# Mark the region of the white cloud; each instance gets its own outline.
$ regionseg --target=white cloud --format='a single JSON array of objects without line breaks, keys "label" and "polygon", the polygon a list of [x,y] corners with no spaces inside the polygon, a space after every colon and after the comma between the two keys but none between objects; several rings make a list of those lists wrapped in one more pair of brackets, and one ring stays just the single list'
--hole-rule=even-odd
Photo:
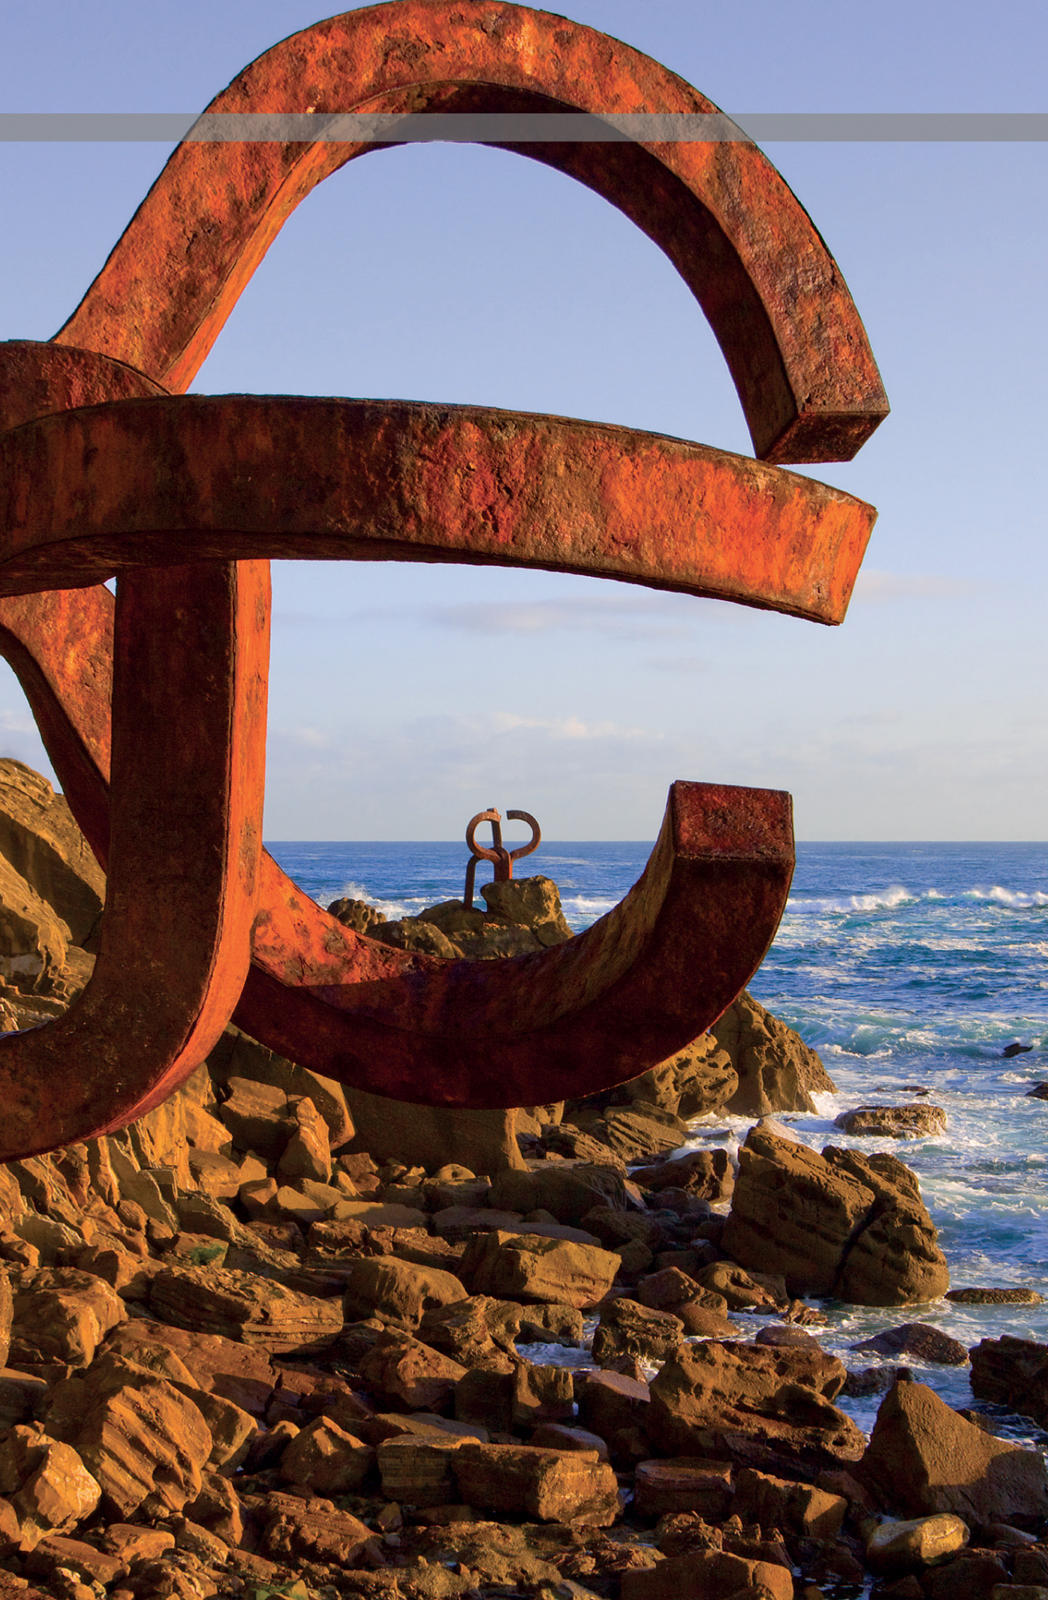
[{"label": "white cloud", "polygon": [[969,581],[942,574],[898,574],[881,570],[864,568],[859,573],[854,592],[853,603],[881,603],[904,599],[934,599],[959,597],[975,592],[976,585]]}]

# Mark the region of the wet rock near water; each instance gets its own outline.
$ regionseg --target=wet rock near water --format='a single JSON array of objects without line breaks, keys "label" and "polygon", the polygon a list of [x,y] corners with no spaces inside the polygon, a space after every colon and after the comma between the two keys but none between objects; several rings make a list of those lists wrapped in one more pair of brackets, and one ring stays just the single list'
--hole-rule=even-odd
[{"label": "wet rock near water", "polygon": [[931,1324],[918,1322],[905,1324],[885,1331],[851,1346],[855,1351],[867,1351],[890,1356],[908,1356],[926,1363],[949,1365],[967,1365],[970,1356],[966,1347]]},{"label": "wet rock near water", "polygon": [[947,1119],[944,1108],[925,1103],[901,1106],[867,1105],[841,1113],[835,1120],[834,1126],[853,1136],[911,1139],[932,1136],[946,1129]]}]

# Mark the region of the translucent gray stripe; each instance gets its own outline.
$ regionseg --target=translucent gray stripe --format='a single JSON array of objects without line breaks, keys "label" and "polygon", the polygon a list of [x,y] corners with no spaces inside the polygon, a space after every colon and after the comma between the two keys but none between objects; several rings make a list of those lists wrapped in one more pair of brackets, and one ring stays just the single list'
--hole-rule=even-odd
[{"label": "translucent gray stripe", "polygon": [[410,143],[421,142],[505,143],[548,142],[831,142],[1028,142],[1048,139],[1048,113],[757,113],[750,115],[705,114],[467,113],[397,114],[335,113],[210,113],[202,115],[167,113],[40,113],[0,113],[0,140],[22,142],[292,142]]}]

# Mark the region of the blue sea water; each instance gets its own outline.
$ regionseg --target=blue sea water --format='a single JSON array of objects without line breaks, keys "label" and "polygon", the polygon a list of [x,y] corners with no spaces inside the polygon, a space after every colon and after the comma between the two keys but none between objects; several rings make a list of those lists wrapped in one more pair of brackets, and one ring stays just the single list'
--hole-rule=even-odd
[{"label": "blue sea water", "polygon": [[[837,1091],[818,1098],[818,1114],[783,1117],[790,1133],[815,1149],[831,1143],[892,1152],[916,1172],[950,1266],[952,1285],[1029,1286],[1048,1297],[1048,1102],[1027,1096],[1030,1085],[1048,1079],[1048,846],[1044,844],[801,843],[789,904],[775,942],[749,988],[820,1053]],[[467,852],[462,843],[275,843],[269,849],[301,886],[323,905],[340,894],[368,899],[390,916],[409,915],[434,902],[460,896]],[[821,1342],[852,1367],[875,1365],[878,1359],[849,1348],[873,1332],[910,1320],[930,1320],[967,1344],[1006,1333],[1048,1342],[1048,1299],[1044,1306],[971,1306],[948,1303],[883,1312],[830,1304]],[[547,874],[559,884],[566,917],[578,931],[618,902],[642,871],[651,846],[640,843],[545,843],[520,869]],[[916,1098],[944,1107],[948,1120],[945,1133],[911,1141],[848,1138],[832,1125],[839,1111],[863,1103],[903,1104]],[[690,1147],[723,1144],[734,1152],[748,1131],[746,1120],[720,1117],[693,1123]],[[928,1367],[916,1371],[955,1407],[972,1404],[966,1370]],[[877,1398],[846,1403],[861,1427],[870,1428]],[[1004,1423],[1012,1437],[1048,1444],[1029,1422]],[[1009,1059],[1001,1053],[1013,1041],[1033,1048]]]}]

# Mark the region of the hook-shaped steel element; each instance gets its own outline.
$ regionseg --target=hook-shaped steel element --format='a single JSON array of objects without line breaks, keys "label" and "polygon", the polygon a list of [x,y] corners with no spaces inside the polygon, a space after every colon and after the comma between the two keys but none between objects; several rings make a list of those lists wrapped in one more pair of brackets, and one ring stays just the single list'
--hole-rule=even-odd
[{"label": "hook-shaped steel element", "polygon": [[[615,205],[663,250],[699,300],[730,368],[759,458],[780,463],[850,459],[887,413],[887,402],[862,324],[838,267],[808,215],[767,158],[752,142],[640,139],[594,142],[499,142],[505,148],[565,172]],[[714,114],[719,107],[661,64],[605,34],[556,15],[499,0],[396,0],[335,16],[279,43],[244,69],[207,108],[208,115],[287,112],[313,115],[322,134],[330,113],[586,112],[599,118],[618,113]],[[176,149],[57,342],[104,352],[148,374],[172,391],[188,388],[245,286],[285,220],[316,184],[351,160],[383,146],[302,137],[284,142],[185,141]]]},{"label": "hook-shaped steel element", "polygon": [[[530,813],[517,809],[507,811],[507,820],[524,820],[532,830],[530,842],[510,850],[503,845],[501,831],[501,814],[493,807],[487,811],[476,814],[467,826],[465,840],[472,853],[467,864],[463,897],[464,909],[471,910],[473,906],[476,867],[479,860],[487,860],[494,864],[494,882],[512,881],[514,861],[533,853],[541,842],[541,831],[536,820]],[[475,840],[475,828],[483,821],[491,822],[493,843],[490,849],[477,844]]]},{"label": "hook-shaped steel element", "polygon": [[[304,896],[260,847],[269,557],[460,561],[586,573],[775,609],[831,624],[842,620],[875,513],[854,498],[762,463],[850,458],[888,409],[860,320],[836,266],[803,209],[751,143],[508,141],[504,147],[546,162],[606,196],[663,248],[702,303],[730,366],[761,462],[625,429],[462,406],[182,395],[283,220],[318,181],[371,146],[318,140],[181,144],[72,317],[52,343],[0,345],[0,645],[19,674],[70,805],[110,875],[102,946],[94,979],[66,1018],[0,1042],[0,1091],[9,1107],[0,1160],[116,1128],[155,1103],[188,1073],[230,1015],[265,1043],[344,1082],[400,1098],[462,1107],[537,1103],[623,1081],[670,1054],[714,1021],[759,964],[784,906],[794,857],[788,795],[676,783],[649,867],[619,908],[565,945],[504,962],[440,961],[354,935]],[[319,23],[259,58],[211,105],[211,112],[452,111],[715,112],[715,106],[656,63],[592,30],[501,0],[398,0]],[[119,574],[117,610],[102,580]]]}]

